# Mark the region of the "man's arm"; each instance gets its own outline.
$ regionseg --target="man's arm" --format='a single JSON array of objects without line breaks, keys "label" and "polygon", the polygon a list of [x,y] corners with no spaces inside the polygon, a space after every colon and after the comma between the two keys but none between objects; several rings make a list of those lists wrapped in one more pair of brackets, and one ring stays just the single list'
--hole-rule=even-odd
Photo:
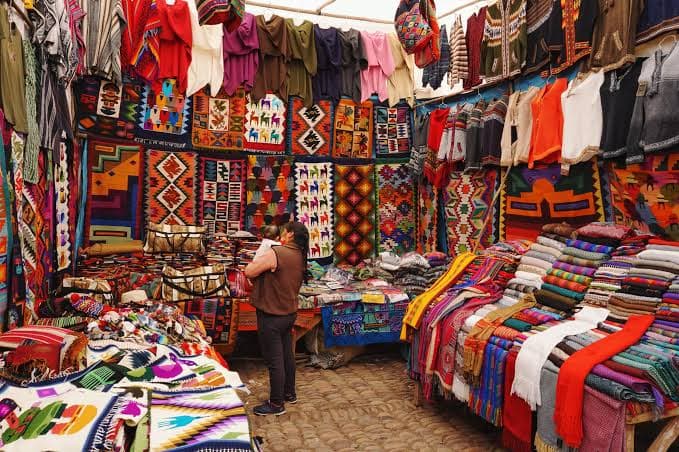
[{"label": "man's arm", "polygon": [[246,266],[244,273],[248,279],[253,279],[267,271],[275,271],[277,267],[277,258],[276,253],[272,250],[268,250],[262,257],[255,260]]}]

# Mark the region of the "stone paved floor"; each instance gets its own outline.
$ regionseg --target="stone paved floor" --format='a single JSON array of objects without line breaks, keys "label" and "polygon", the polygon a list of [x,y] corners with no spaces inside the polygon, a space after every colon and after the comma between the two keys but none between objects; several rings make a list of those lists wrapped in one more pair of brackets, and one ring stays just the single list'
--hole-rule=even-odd
[{"label": "stone paved floor", "polygon": [[[498,432],[482,420],[468,413],[462,405],[440,403],[417,408],[413,402],[414,385],[405,375],[405,363],[396,356],[371,355],[357,358],[347,366],[334,370],[321,370],[298,365],[297,380],[298,404],[286,406],[287,414],[277,417],[250,416],[254,434],[263,438],[266,451],[421,451],[492,451],[497,447]],[[252,392],[245,400],[249,414],[258,402],[268,398],[268,377],[262,361],[236,360],[230,362]]]}]

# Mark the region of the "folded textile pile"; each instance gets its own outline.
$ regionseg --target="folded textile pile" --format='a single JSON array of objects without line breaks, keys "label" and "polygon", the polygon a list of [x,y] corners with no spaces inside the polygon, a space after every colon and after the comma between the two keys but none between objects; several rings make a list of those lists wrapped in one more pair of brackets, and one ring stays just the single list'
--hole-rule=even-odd
[{"label": "folded textile pile", "polygon": [[619,291],[622,287],[622,281],[627,275],[635,259],[636,254],[645,248],[649,236],[641,235],[637,236],[629,227],[607,223],[592,223],[576,230],[576,235],[578,239],[612,247],[611,258],[600,266],[595,272],[588,290],[582,303],[592,306],[607,307],[611,295]]},{"label": "folded textile pile", "polygon": [[639,314],[655,314],[666,320],[679,320],[678,292],[671,292],[671,286],[679,277],[679,243],[651,238],[644,250],[638,253],[626,276],[621,280],[621,289],[609,299],[609,306],[611,313],[611,318],[620,321],[624,321],[632,315]]}]

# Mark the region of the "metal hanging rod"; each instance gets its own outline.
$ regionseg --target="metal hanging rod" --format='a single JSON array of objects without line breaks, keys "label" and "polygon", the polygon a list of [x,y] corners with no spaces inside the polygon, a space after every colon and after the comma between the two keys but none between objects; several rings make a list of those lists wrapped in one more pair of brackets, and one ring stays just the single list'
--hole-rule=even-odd
[{"label": "metal hanging rod", "polygon": [[484,5],[489,3],[490,0],[470,0],[458,6],[457,6],[451,10],[438,16],[439,21],[440,20],[470,6],[480,3]]},{"label": "metal hanging rod", "polygon": [[256,1],[248,1],[246,5],[254,6],[276,10],[283,11],[293,12],[312,15],[341,19],[366,22],[393,25],[393,21],[388,20],[372,19],[364,17],[353,16],[322,12],[322,9],[335,2],[335,0],[331,1],[328,1],[315,10],[298,8],[282,5],[273,5],[268,3]]}]

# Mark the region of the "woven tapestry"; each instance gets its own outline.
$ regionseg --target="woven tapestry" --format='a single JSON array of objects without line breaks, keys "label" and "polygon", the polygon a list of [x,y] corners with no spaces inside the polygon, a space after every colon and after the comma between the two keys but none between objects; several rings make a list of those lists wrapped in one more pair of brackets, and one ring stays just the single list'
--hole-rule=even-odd
[{"label": "woven tapestry", "polygon": [[321,310],[324,332],[325,347],[361,345],[398,342],[403,319],[409,302],[378,304],[372,304],[355,302],[339,303],[323,307]]},{"label": "woven tapestry", "polygon": [[416,234],[416,220],[415,183],[407,161],[401,162],[380,163],[376,165],[377,193],[378,252],[392,251],[399,255],[415,250]]},{"label": "woven tapestry", "polygon": [[56,256],[57,272],[66,269],[71,265],[71,251],[72,253],[70,222],[70,203],[71,201],[69,177],[70,171],[69,156],[67,143],[62,141],[59,145],[58,160],[54,162],[54,180],[55,202],[56,224]]},{"label": "woven tapestry", "polygon": [[326,100],[322,100],[308,108],[304,106],[304,101],[297,97],[292,97],[289,103],[289,118],[288,137],[290,144],[290,148],[293,155],[304,155],[327,156],[330,154],[332,125],[333,105],[331,101]]},{"label": "woven tapestry", "polygon": [[141,145],[126,145],[90,140],[88,144],[88,198],[85,223],[89,230],[87,234],[90,243],[97,242],[109,243],[124,240],[137,240],[141,238],[142,204],[143,156]]},{"label": "woven tapestry", "polygon": [[407,105],[396,106],[391,108],[386,106],[376,105],[374,108],[374,114],[375,148],[377,157],[401,156],[405,156],[410,153],[412,141],[412,109]]},{"label": "woven tapestry", "polygon": [[594,221],[604,221],[600,175],[596,159],[572,166],[569,176],[562,175],[558,164],[537,167],[531,170],[525,166],[519,166],[511,169],[500,197],[500,240],[509,240],[522,239],[535,240],[544,224],[560,222],[564,221],[575,227],[581,226]]},{"label": "woven tapestry", "polygon": [[246,160],[222,160],[203,157],[201,161],[200,182],[200,194],[199,221],[208,228],[210,234],[218,233],[229,234],[239,231],[243,228],[243,215],[245,208]]},{"label": "woven tapestry", "polygon": [[374,165],[344,165],[336,164],[335,169],[335,263],[356,266],[365,259],[371,257],[375,254],[375,198]]},{"label": "woven tapestry", "polygon": [[246,151],[276,153],[283,154],[285,151],[286,106],[282,100],[272,94],[268,94],[257,103],[251,102],[246,102],[246,112],[244,132],[244,146]]},{"label": "woven tapestry", "polygon": [[615,223],[625,224],[645,232],[649,232],[671,240],[679,241],[679,153],[666,155],[646,156],[644,164],[630,165],[625,169],[611,168],[610,174]]},{"label": "woven tapestry", "polygon": [[418,208],[419,212],[418,223],[418,252],[422,254],[432,252],[437,250],[437,234],[438,214],[437,189],[425,179],[423,178],[418,185]]},{"label": "woven tapestry", "polygon": [[335,115],[334,130],[334,141],[332,153],[333,157],[342,158],[371,158],[373,147],[373,104],[369,101],[364,102],[360,105],[348,99],[341,99],[338,104]]},{"label": "woven tapestry", "polygon": [[139,104],[137,125],[135,133],[135,141],[154,147],[165,147],[173,149],[185,149],[190,141],[191,99],[186,97],[184,93],[180,92],[174,79],[165,79],[157,92],[149,85],[145,85]]},{"label": "woven tapestry", "polygon": [[297,161],[295,165],[296,195],[296,218],[308,228],[310,238],[308,259],[319,260],[322,264],[331,262],[333,255],[334,234],[333,223],[333,192],[332,188],[333,174],[333,164],[328,162],[310,163]]},{"label": "woven tapestry", "polygon": [[164,392],[153,390],[151,404],[152,413],[149,429],[149,447],[151,452],[206,451],[246,452],[251,450],[249,426],[245,408],[235,389],[228,387],[218,387],[214,388]]},{"label": "woven tapestry", "polygon": [[247,199],[246,210],[246,229],[256,235],[260,234],[262,226],[269,224],[275,224],[279,225],[289,221],[292,216],[295,204],[294,187],[293,163],[291,157],[273,156],[248,156],[248,174],[246,186]]},{"label": "woven tapestry", "polygon": [[490,205],[497,185],[498,171],[493,169],[471,172],[452,172],[447,188],[443,193],[443,199],[447,221],[446,227],[449,253],[453,256],[465,252],[472,251],[479,239],[482,247],[489,246],[493,241],[492,218],[487,218],[494,213]]},{"label": "woven tapestry", "polygon": [[146,161],[147,168],[145,193],[146,223],[186,225],[195,225],[197,221],[196,209],[197,205],[197,154],[189,151],[176,152],[155,150],[147,150]]},{"label": "woven tapestry", "polygon": [[243,151],[243,143],[244,122],[246,110],[246,99],[245,92],[239,88],[232,97],[221,92],[215,98],[208,95],[207,88],[196,93],[193,97],[193,109],[192,142],[195,148],[231,151]]},{"label": "woven tapestry", "polygon": [[108,138],[132,140],[136,137],[134,132],[138,108],[144,88],[143,84],[125,77],[120,87],[112,82],[87,75],[74,84],[75,96],[77,129],[80,133]]},{"label": "woven tapestry", "polygon": [[212,344],[218,344],[235,345],[237,335],[238,313],[238,302],[234,303],[232,298],[211,298],[207,299],[196,299],[182,304],[184,314],[192,318],[196,318],[202,321],[207,333],[208,337],[212,338]]}]

